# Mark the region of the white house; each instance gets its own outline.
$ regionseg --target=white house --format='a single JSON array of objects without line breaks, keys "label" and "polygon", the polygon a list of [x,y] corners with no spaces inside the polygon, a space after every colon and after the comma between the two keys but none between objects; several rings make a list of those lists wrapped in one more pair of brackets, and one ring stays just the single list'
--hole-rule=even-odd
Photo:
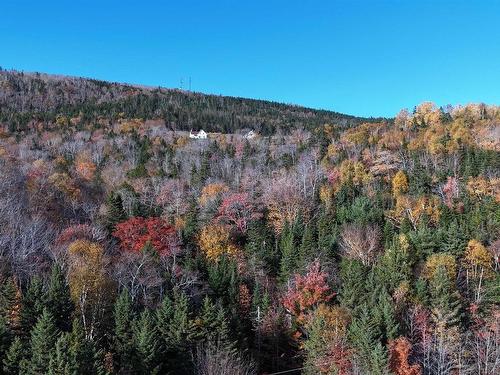
[{"label": "white house", "polygon": [[192,133],[192,129],[190,132],[189,137],[195,139],[207,139],[207,134],[203,129],[196,133]]},{"label": "white house", "polygon": [[246,139],[250,139],[254,138],[257,134],[252,130],[249,131],[249,132],[244,135],[245,140]]}]

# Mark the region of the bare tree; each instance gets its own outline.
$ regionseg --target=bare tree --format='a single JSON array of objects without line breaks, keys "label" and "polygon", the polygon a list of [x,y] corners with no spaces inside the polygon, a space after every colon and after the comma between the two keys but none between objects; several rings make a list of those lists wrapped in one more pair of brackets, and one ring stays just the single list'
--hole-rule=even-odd
[{"label": "bare tree", "polygon": [[347,257],[359,260],[366,266],[373,264],[380,250],[380,236],[381,236],[379,227],[375,225],[362,226],[354,224],[348,224],[342,229],[340,244],[342,250]]}]

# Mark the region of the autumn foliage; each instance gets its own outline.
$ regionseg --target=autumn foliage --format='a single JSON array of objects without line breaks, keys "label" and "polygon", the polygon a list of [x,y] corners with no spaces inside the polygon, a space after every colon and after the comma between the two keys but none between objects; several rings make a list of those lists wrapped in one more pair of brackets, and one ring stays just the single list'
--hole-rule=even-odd
[{"label": "autumn foliage", "polygon": [[390,342],[389,343],[389,367],[392,372],[397,375],[421,375],[422,373],[421,369],[419,365],[409,365],[409,358],[411,349],[411,345],[408,339],[404,337],[400,337]]},{"label": "autumn foliage", "polygon": [[121,248],[125,251],[139,252],[143,249],[145,245],[149,243],[161,256],[168,256],[174,253],[177,249],[178,243],[175,228],[167,224],[163,219],[156,217],[145,218],[141,217],[133,217],[123,222],[117,224],[113,236],[119,239]]},{"label": "autumn foliage", "polygon": [[283,299],[283,305],[288,312],[296,318],[297,322],[304,324],[307,312],[312,308],[322,303],[328,302],[333,298],[335,294],[330,288],[327,282],[327,273],[321,270],[320,262],[316,260],[308,268],[308,272],[303,276],[296,273],[293,279],[292,284],[288,289]]}]

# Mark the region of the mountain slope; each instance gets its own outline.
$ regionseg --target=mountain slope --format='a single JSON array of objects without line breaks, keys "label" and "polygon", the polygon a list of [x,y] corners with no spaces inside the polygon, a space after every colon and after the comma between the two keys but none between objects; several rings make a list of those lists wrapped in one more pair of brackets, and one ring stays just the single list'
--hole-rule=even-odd
[{"label": "mountain slope", "polygon": [[272,134],[279,129],[286,130],[297,128],[311,128],[328,123],[346,127],[354,126],[364,122],[382,121],[384,119],[362,118],[325,110],[319,110],[267,101],[224,96],[209,95],[173,89],[156,88],[108,82],[91,79],[11,71],[0,71],[0,123],[8,125],[11,131],[27,130],[31,121],[41,121],[47,124],[54,123],[58,116],[75,117],[81,116],[80,120],[87,124],[103,118],[113,121],[119,118],[163,119],[168,127],[179,130],[203,128],[208,131],[229,133],[245,128],[253,128],[264,134]]}]

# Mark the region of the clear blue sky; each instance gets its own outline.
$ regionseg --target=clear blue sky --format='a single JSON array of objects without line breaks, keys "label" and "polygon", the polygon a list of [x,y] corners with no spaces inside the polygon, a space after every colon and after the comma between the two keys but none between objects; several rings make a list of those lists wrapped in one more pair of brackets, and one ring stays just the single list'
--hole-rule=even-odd
[{"label": "clear blue sky", "polygon": [[190,0],[164,1],[90,0],[44,1],[2,0],[0,7],[0,64],[3,68],[91,77],[107,80],[179,88],[181,78],[192,77],[192,89],[200,92],[275,100],[358,115],[393,116],[400,108],[412,106],[429,99],[440,105],[483,101],[490,104],[500,104],[500,0],[404,0],[242,1],[194,1]]}]

